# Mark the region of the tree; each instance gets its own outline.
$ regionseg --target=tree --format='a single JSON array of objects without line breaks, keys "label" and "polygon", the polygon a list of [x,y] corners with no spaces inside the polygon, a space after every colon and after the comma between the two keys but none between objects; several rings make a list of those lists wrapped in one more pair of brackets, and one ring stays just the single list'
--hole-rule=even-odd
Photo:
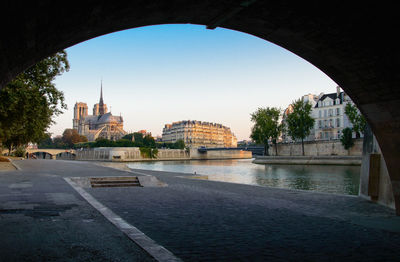
[{"label": "tree", "polygon": [[154,138],[150,135],[146,135],[143,139],[143,145],[146,147],[155,148],[155,142]]},{"label": "tree", "polygon": [[54,81],[56,77],[69,70],[69,65],[66,52],[62,51],[57,53],[52,56],[45,59],[28,69],[19,75],[11,82],[0,91],[0,141],[8,147],[10,151],[14,148],[27,144],[29,142],[38,142],[46,137],[45,133],[47,129],[53,122],[53,117],[62,113],[62,109],[66,109],[66,105],[64,102],[64,96],[62,92],[56,89]]},{"label": "tree", "polygon": [[342,130],[342,134],[340,139],[342,144],[346,150],[350,149],[354,144],[354,142],[352,138],[352,129],[348,127],[347,127]]},{"label": "tree", "polygon": [[287,129],[289,136],[291,136],[293,140],[301,139],[302,147],[302,155],[305,156],[304,149],[304,140],[309,134],[314,125],[315,120],[312,118],[311,113],[312,108],[311,104],[304,102],[303,99],[298,99],[292,103],[293,109],[291,113],[287,115]]},{"label": "tree", "polygon": [[144,141],[143,134],[138,132],[134,132],[133,135],[134,141],[138,146],[143,144],[143,139]]},{"label": "tree", "polygon": [[39,147],[37,148],[54,148],[53,139],[52,141],[51,135],[50,133],[46,133],[44,136],[44,138],[40,141],[39,141],[37,146]]},{"label": "tree", "polygon": [[115,145],[114,141],[109,140],[105,138],[97,138],[96,141],[93,146],[96,147],[111,147],[115,146]]},{"label": "tree", "polygon": [[276,153],[277,155],[277,148],[276,141],[279,136],[281,132],[282,127],[279,122],[280,109],[273,107],[267,107],[265,108],[258,108],[255,112],[251,114],[251,120],[254,124],[250,137],[256,142],[264,145],[264,155],[269,155],[268,148],[268,142],[270,138],[275,145]]},{"label": "tree", "polygon": [[177,149],[183,149],[185,148],[185,144],[183,139],[178,139],[174,144],[174,148]]},{"label": "tree", "polygon": [[157,148],[144,147],[140,147],[139,149],[142,157],[145,158],[151,158],[149,159],[157,158],[158,150]]},{"label": "tree", "polygon": [[352,130],[356,133],[356,137],[359,138],[360,138],[360,133],[363,133],[366,126],[366,122],[365,118],[361,114],[355,105],[350,103],[347,103],[345,107],[345,113],[348,117],[353,126]]},{"label": "tree", "polygon": [[125,135],[120,139],[123,139],[133,141],[134,140],[133,137],[134,134],[132,133],[130,133]]},{"label": "tree", "polygon": [[63,133],[62,138],[63,143],[72,148],[75,143],[86,142],[87,142],[87,138],[85,136],[79,135],[79,134],[76,129],[65,129]]},{"label": "tree", "polygon": [[125,139],[123,138],[118,140],[115,143],[115,145],[118,147],[132,147],[134,146],[134,142],[132,140],[128,139]]}]

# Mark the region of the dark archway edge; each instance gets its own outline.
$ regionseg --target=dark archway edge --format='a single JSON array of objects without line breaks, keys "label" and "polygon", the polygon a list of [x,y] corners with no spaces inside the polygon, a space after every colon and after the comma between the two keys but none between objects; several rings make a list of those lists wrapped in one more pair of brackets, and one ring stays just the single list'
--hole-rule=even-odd
[{"label": "dark archway edge", "polygon": [[391,178],[397,213],[400,214],[400,84],[400,54],[398,50],[398,42],[395,38],[399,27],[398,13],[396,6],[379,2],[369,3],[358,1],[280,1],[258,0],[241,1],[185,0],[157,0],[151,1],[133,0],[131,1],[82,1],[78,2],[38,1],[23,2],[17,1],[8,1],[2,4],[0,20],[2,25],[0,47],[0,87],[4,85],[19,73],[36,62],[51,54],[86,40],[105,34],[126,29],[149,25],[183,23],[206,25],[210,28],[218,26],[247,33],[272,42],[289,50],[310,62],[327,74],[346,91],[367,118],[382,150]]}]

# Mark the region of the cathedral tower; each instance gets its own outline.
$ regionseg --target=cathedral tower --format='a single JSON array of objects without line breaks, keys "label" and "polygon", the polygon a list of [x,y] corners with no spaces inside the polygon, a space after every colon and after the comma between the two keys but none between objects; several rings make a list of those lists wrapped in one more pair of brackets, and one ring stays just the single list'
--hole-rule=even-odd
[{"label": "cathedral tower", "polygon": [[73,129],[79,130],[79,123],[82,119],[83,121],[85,117],[88,116],[88,107],[86,103],[78,102],[77,101],[74,107],[74,112],[73,125]]}]

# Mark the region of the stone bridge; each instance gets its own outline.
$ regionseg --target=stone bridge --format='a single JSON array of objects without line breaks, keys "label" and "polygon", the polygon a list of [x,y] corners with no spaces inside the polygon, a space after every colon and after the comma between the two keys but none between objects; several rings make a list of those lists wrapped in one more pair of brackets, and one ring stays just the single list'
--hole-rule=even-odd
[{"label": "stone bridge", "polygon": [[43,1],[25,1],[22,6],[19,1],[8,1],[2,7],[0,22],[3,26],[2,35],[0,42],[0,89],[21,72],[42,59],[56,52],[92,38],[121,30],[159,24],[199,24],[210,30],[220,27],[247,33],[274,43],[296,54],[316,66],[342,87],[355,103],[366,118],[379,144],[378,153],[382,152],[384,159],[379,155],[388,179],[398,214],[400,215],[400,116],[400,75],[397,71],[400,67],[400,51],[394,34],[399,29],[398,9],[395,2],[385,3],[377,1],[362,5],[357,1],[327,1],[322,4],[318,1],[265,0],[265,1],[198,0],[142,1],[138,0],[126,1],[83,1],[79,5],[67,4],[62,1]]},{"label": "stone bridge", "polygon": [[48,154],[52,156],[51,157],[52,159],[56,159],[56,157],[58,154],[65,153],[75,154],[75,150],[71,149],[27,149],[26,152],[32,154],[43,152]]}]

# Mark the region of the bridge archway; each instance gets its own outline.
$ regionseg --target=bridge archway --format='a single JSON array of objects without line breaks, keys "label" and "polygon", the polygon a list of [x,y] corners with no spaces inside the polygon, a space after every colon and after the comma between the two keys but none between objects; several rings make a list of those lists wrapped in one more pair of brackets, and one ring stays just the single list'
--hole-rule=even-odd
[{"label": "bridge archway", "polygon": [[38,151],[31,153],[33,155],[37,158],[35,159],[53,159],[53,155],[50,153],[43,151]]},{"label": "bridge archway", "polygon": [[400,149],[400,116],[398,108],[400,104],[400,76],[397,71],[400,66],[400,53],[390,32],[395,32],[399,24],[395,7],[378,3],[360,5],[346,2],[331,2],[321,5],[317,2],[269,1],[213,1],[209,0],[199,1],[191,0],[153,1],[145,2],[136,0],[127,2],[86,2],[78,5],[48,2],[37,3],[33,2],[26,3],[22,8],[16,3],[10,3],[3,7],[3,14],[0,18],[1,24],[6,25],[0,45],[0,87],[4,85],[19,73],[36,62],[53,53],[94,37],[121,30],[149,25],[181,23],[200,24],[212,29],[218,26],[251,34],[276,44],[293,52],[316,66],[340,85],[358,106],[367,119],[381,147],[391,180],[397,211],[400,215]]},{"label": "bridge archway", "polygon": [[71,152],[61,152],[57,154],[56,157],[57,160],[74,160],[76,158],[76,154]]}]

